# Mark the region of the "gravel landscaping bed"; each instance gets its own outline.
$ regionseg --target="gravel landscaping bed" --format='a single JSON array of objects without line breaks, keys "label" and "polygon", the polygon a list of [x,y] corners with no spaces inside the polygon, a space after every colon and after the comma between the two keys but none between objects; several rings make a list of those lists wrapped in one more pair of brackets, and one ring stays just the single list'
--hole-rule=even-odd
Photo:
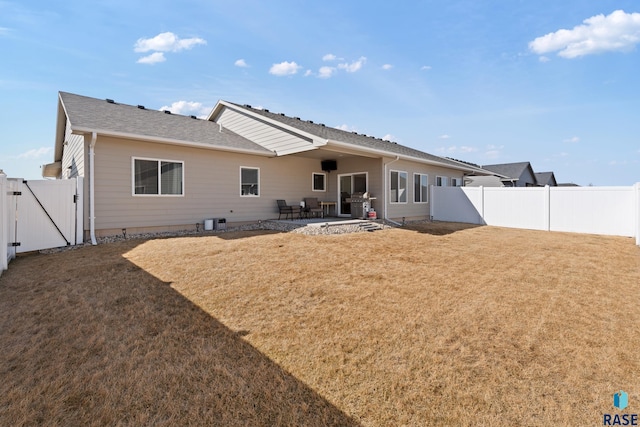
[{"label": "gravel landscaping bed", "polygon": [[[141,239],[143,240],[164,237],[170,237],[208,235],[213,235],[231,232],[261,230],[269,230],[302,234],[309,235],[325,235],[355,233],[367,231],[358,224],[342,224],[334,225],[330,222],[319,224],[311,225],[302,221],[299,223],[293,223],[270,220],[234,227],[230,227],[224,230],[208,231],[200,230],[188,230],[168,232],[129,234],[116,235],[97,238],[98,244],[111,243],[131,239]],[[77,249],[86,246],[91,246],[90,241],[79,245],[41,250],[40,253],[53,253]],[[382,229],[386,229],[396,227],[395,224],[383,220],[369,221],[376,224]]]}]

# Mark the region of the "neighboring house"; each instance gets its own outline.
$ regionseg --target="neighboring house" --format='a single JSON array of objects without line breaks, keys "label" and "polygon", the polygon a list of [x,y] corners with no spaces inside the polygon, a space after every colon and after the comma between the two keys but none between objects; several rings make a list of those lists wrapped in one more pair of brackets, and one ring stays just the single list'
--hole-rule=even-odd
[{"label": "neighboring house", "polygon": [[535,175],[537,184],[540,186],[555,186],[559,185],[557,183],[553,172],[536,172]]},{"label": "neighboring house", "polygon": [[513,187],[526,187],[537,186],[537,182],[535,174],[529,162],[520,162],[518,163],[497,164],[491,165],[483,165],[482,168],[493,172],[506,178],[502,179],[504,186]]},{"label": "neighboring house", "polygon": [[159,111],[67,93],[59,92],[54,162],[43,167],[43,176],[62,179],[80,176],[85,177],[85,234],[94,241],[97,236],[148,231],[193,229],[207,218],[225,218],[229,224],[277,218],[278,212],[276,199],[284,199],[291,204],[297,204],[306,197],[316,197],[321,201],[336,201],[335,214],[350,217],[350,205],[346,200],[351,193],[370,192],[377,215],[392,220],[429,218],[429,185],[461,185],[466,174],[492,174],[478,167],[433,155],[392,142],[242,105],[220,100],[206,120]]}]

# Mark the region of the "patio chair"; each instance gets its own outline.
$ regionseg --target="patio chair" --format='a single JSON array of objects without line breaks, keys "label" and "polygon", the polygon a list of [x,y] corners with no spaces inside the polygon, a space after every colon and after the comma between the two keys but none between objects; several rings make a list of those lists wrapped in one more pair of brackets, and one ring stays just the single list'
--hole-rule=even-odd
[{"label": "patio chair", "polygon": [[304,198],[305,206],[304,211],[307,216],[313,216],[318,217],[319,214],[321,218],[324,218],[324,209],[320,206],[317,198]]},{"label": "patio chair", "polygon": [[290,215],[292,220],[294,218],[294,214],[297,214],[299,219],[301,212],[301,207],[298,205],[287,205],[285,200],[277,200],[279,211],[279,221],[282,214],[285,214],[285,219]]}]

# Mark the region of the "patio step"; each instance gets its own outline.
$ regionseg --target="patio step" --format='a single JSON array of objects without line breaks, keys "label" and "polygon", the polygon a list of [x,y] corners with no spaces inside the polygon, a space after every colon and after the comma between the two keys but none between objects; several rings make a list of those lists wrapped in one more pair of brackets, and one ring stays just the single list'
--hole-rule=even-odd
[{"label": "patio step", "polygon": [[359,225],[361,229],[370,232],[374,232],[374,231],[382,229],[380,225],[377,223],[368,221],[366,222],[360,222]]}]

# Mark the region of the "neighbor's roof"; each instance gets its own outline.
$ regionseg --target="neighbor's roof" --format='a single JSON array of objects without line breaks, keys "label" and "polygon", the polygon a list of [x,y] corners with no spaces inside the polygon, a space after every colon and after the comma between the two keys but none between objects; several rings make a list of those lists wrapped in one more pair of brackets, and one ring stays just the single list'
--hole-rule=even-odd
[{"label": "neighbor's roof", "polygon": [[535,172],[535,174],[536,180],[538,184],[551,184],[555,183],[555,177],[553,172]]},{"label": "neighbor's roof", "polygon": [[[221,100],[221,103],[245,110],[245,111],[265,117],[301,131],[332,142],[345,143],[358,148],[368,149],[386,153],[390,156],[403,156],[427,161],[431,163],[437,163],[460,170],[478,172],[486,174],[490,172],[471,164],[437,156],[393,142],[370,136],[342,130],[296,117],[291,117],[281,113],[273,113],[266,109],[253,108],[248,105],[242,105]],[[215,114],[215,109],[210,118]]]},{"label": "neighbor's roof", "polygon": [[529,168],[533,174],[533,170],[529,162],[519,162],[517,163],[496,164],[492,165],[483,165],[482,168],[496,173],[502,175],[515,179],[520,178],[525,169]]},{"label": "neighbor's roof", "polygon": [[133,137],[161,142],[190,144],[233,151],[253,152],[260,154],[272,155],[272,152],[257,144],[226,129],[220,130],[219,124],[189,116],[166,113],[162,111],[147,109],[142,106],[135,106],[63,92],[59,92],[60,101],[69,120],[73,131],[78,132],[95,132],[102,134],[126,137]]}]

